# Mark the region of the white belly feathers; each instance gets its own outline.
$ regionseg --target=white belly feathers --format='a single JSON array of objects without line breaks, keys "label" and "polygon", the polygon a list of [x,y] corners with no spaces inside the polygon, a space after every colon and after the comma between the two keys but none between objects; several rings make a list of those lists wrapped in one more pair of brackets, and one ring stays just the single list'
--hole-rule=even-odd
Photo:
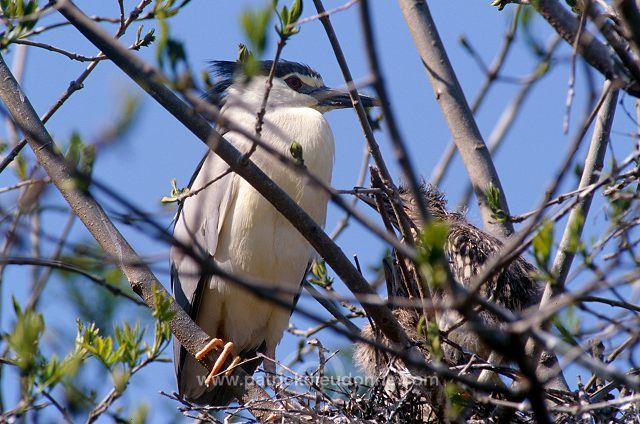
[{"label": "white belly feathers", "polygon": [[[218,227],[218,241],[214,259],[219,266],[234,274],[250,277],[275,290],[281,299],[291,304],[313,253],[313,249],[304,238],[269,202],[238,175],[233,175],[232,192],[226,211],[221,211]],[[289,311],[255,295],[233,283],[214,277],[208,290],[204,293],[197,320],[198,324],[212,336],[220,337],[235,342],[235,354],[254,347],[255,343],[267,342],[267,352],[274,351],[288,322]],[[309,170],[329,185],[333,163],[334,147],[332,132],[321,113],[309,108],[297,108],[293,117],[289,107],[286,118],[276,109],[266,114],[263,134],[266,139],[276,140],[275,149],[288,156],[291,142],[296,141],[302,146],[304,162]],[[258,147],[250,158],[320,225],[324,225],[328,196],[303,177]],[[237,133],[230,132],[224,136],[242,152],[247,152],[252,143]],[[247,113],[246,126],[248,131],[253,131],[256,115]]]}]

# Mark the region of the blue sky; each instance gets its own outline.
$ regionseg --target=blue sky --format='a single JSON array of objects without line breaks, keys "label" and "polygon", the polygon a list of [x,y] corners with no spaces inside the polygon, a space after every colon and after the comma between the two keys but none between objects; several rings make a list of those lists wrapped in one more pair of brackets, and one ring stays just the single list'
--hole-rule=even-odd
[{"label": "blue sky", "polygon": [[[65,145],[72,131],[78,131],[89,141],[115,118],[120,99],[126,94],[142,95],[143,105],[140,119],[125,139],[99,153],[94,175],[147,211],[162,211],[158,200],[169,192],[171,178],[177,178],[179,186],[185,186],[206,147],[111,64],[103,61],[81,91],[73,96],[46,126],[58,142]],[[560,51],[565,61],[543,78],[528,100],[495,160],[513,215],[533,209],[560,163],[571,139],[561,131],[569,73],[570,49],[564,44]],[[451,138],[396,2],[371,2],[379,54],[392,103],[417,173],[427,178]],[[468,100],[474,97],[484,79],[480,69],[457,40],[464,34],[487,63],[492,63],[513,15],[513,6],[499,12],[486,1],[440,0],[428,2]],[[215,1],[193,0],[183,12],[169,21],[172,36],[186,43],[190,64],[197,75],[211,59],[235,60],[238,42],[247,42],[238,22],[243,10],[264,5],[264,1]],[[29,48],[24,89],[39,114],[43,114],[86,65],[46,51]],[[353,111],[343,110],[327,114],[335,136],[337,152],[332,185],[340,190],[354,186],[363,152],[363,137]],[[328,86],[342,86],[344,82],[323,29],[318,20],[304,25],[300,33],[289,41],[282,57],[308,64],[320,72]],[[368,75],[356,6],[331,17],[355,79],[360,80]],[[160,407],[152,413],[155,422],[174,406],[158,395],[158,390],[174,391],[173,366],[159,363],[134,378],[133,393]],[[353,223],[338,241],[347,256],[357,254],[368,275],[384,252],[384,245],[358,225]],[[485,139],[519,87],[506,83],[496,83],[478,114],[478,124]],[[14,320],[9,304],[10,294],[22,300],[28,295],[28,268],[8,267],[2,289],[2,331],[6,331]],[[74,332],[76,315],[55,294],[63,293],[57,281],[45,288],[44,314],[49,326]],[[119,226],[138,253],[162,257],[153,266],[168,289],[168,247],[129,227]],[[82,54],[93,55],[97,50],[70,27],[46,33],[37,39]],[[529,74],[536,62],[520,35],[503,71],[514,78]],[[614,124],[613,149],[619,159],[630,152],[634,141],[626,134],[633,130],[629,119],[619,110]],[[468,179],[457,159],[442,187],[454,206]],[[85,13],[117,16],[117,1],[77,1]],[[584,73],[578,65],[577,92],[572,111],[572,131],[584,112]],[[596,200],[587,223],[586,236],[603,226],[602,201]],[[394,176],[398,175],[386,134],[378,132],[376,136]],[[45,213],[42,226],[52,232],[59,232],[65,215]],[[348,341],[325,330],[320,336],[325,346],[335,349],[348,346]],[[281,359],[290,356],[298,339],[287,334],[277,353]],[[539,18],[534,26],[537,39],[546,43],[553,34]],[[342,215],[335,207],[330,207],[326,230],[330,232]],[[45,196],[45,204],[60,204],[62,198],[51,188]],[[88,240],[88,233],[76,222],[73,233],[74,240]],[[16,182],[12,172],[6,171],[0,175],[0,187]],[[133,308],[126,318],[131,320],[148,315],[147,309]],[[154,46],[140,51],[141,56],[155,65]],[[272,31],[265,58],[273,57],[276,38]],[[313,324],[294,313],[293,322],[301,329]],[[467,216],[480,227],[480,215],[473,206]],[[315,14],[312,3],[306,0],[303,18]],[[10,207],[16,197],[0,195],[3,207]],[[301,305],[319,312],[319,306],[303,298]],[[126,45],[133,41],[135,24],[123,40]],[[58,22],[64,18],[53,13],[42,22]],[[161,218],[168,227],[172,214],[166,209]],[[328,10],[343,3],[327,0],[325,6]],[[631,99],[622,97],[629,110],[633,110]],[[600,87],[603,79],[595,73],[596,86]],[[130,10],[135,2],[125,1],[125,10]],[[145,29],[155,26],[155,22],[144,22]],[[13,47],[5,58],[11,63]],[[586,142],[578,157],[584,157]],[[567,187],[576,183],[572,176]],[[112,31],[116,28],[105,24]]]}]

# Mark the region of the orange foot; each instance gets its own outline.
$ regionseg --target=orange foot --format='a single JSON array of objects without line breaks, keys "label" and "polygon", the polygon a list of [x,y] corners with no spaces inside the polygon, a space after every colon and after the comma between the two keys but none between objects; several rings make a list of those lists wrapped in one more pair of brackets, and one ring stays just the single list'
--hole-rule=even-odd
[{"label": "orange foot", "polygon": [[[214,349],[218,350],[222,347],[222,351],[221,353],[207,377],[204,383],[208,386],[212,384],[216,376],[220,373],[225,362],[231,353],[234,345],[232,341],[225,344],[223,340],[218,338],[212,338],[203,349],[196,353],[195,358],[200,361],[203,358]],[[241,360],[240,356],[235,356],[232,361],[229,367],[225,370],[224,375],[229,376]]]}]

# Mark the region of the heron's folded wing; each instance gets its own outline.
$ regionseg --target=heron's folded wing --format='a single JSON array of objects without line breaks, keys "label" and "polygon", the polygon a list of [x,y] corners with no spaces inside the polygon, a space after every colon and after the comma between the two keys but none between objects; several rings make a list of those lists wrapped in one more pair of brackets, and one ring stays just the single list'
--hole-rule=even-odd
[{"label": "heron's folded wing", "polygon": [[[472,279],[482,271],[486,263],[493,257],[498,254],[503,245],[502,241],[490,235],[467,223],[457,223],[450,227],[448,240],[445,247],[454,277],[464,286],[468,286]],[[497,272],[491,280],[484,283],[480,291],[484,297],[514,311],[518,311],[538,302],[540,297],[540,284],[533,276],[536,269],[522,257],[517,257]]]},{"label": "heron's folded wing", "polygon": [[[192,196],[186,198],[178,211],[174,232],[174,237],[179,244],[190,247],[194,252],[186,252],[178,246],[171,247],[171,272],[172,288],[174,296],[179,305],[193,318],[197,317],[199,300],[204,282],[207,278],[202,278],[200,266],[191,253],[205,257],[214,256],[218,241],[218,222],[228,206],[231,193],[230,188],[234,174],[228,172],[229,167],[223,160],[212,151],[208,151],[196,170],[189,185]],[[174,340],[174,361],[176,369],[176,375],[179,375],[185,352],[178,342]]]}]

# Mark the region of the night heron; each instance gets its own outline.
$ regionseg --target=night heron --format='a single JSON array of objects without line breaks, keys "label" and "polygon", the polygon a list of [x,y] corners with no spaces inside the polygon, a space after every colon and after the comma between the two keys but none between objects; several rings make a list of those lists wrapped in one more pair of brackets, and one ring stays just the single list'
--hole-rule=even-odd
[{"label": "night heron", "polygon": [[[190,185],[193,195],[185,199],[178,213],[174,233],[175,240],[205,254],[222,269],[232,274],[260,281],[286,304],[292,305],[314,252],[308,242],[270,203],[239,175],[228,172],[228,165],[213,152],[209,150],[194,173]],[[177,301],[212,339],[206,348],[197,355],[199,359],[215,348],[223,351],[210,373],[174,339],[174,359],[179,391],[187,400],[202,404],[227,404],[232,398],[224,383],[217,384],[213,377],[221,371],[226,357],[233,356],[233,365],[240,364],[251,375],[260,361],[243,362],[260,352],[271,358],[275,358],[275,348],[281,339],[291,312],[267,299],[224,279],[202,273],[197,261],[175,246],[171,251],[171,270],[173,291]],[[261,134],[262,141],[282,154],[289,156],[292,143],[299,143],[307,170],[326,183],[330,183],[334,157],[334,142],[332,132],[322,113],[333,109],[353,107],[348,93],[326,87],[320,75],[308,66],[281,60],[276,67]],[[228,121],[250,133],[255,133],[257,114],[260,110],[272,61],[259,61],[257,74],[248,79],[242,73],[242,66],[236,62],[216,61],[211,68],[217,81],[206,97],[221,107],[221,115]],[[259,146],[249,157],[320,225],[324,225],[328,200],[328,194],[302,177]],[[239,133],[220,128],[226,139],[242,152],[251,152],[253,142]],[[374,105],[374,99],[361,95],[362,104],[367,107]],[[272,362],[265,362],[265,369],[276,370]]]},{"label": "night heron", "polygon": [[[428,211],[434,219],[446,223],[448,227],[448,234],[444,248],[454,278],[464,286],[468,286],[473,278],[480,272],[487,261],[498,253],[503,244],[500,240],[470,224],[463,214],[449,211],[443,194],[430,185],[421,185],[420,191]],[[539,282],[534,278],[535,268],[522,257],[518,257],[483,285],[479,292],[484,298],[512,311],[519,312],[539,302],[541,293]],[[485,360],[489,358],[491,351],[456,311],[448,309],[440,312],[439,327],[447,339],[442,345],[445,361],[452,365],[460,365],[467,362],[468,354],[476,354]],[[383,375],[396,363],[393,358],[367,344],[361,343],[356,346],[354,357],[359,366],[368,374],[375,377]],[[416,331],[422,314],[422,307],[417,308],[396,308],[393,312],[407,332],[408,336],[417,341],[421,338]],[[406,188],[400,187],[400,198],[405,211],[418,230],[422,230],[423,226],[415,199]],[[489,327],[499,329],[503,323],[498,317],[482,308],[478,313],[482,323]],[[363,330],[363,336],[373,340],[377,339],[384,344],[391,347],[387,340],[380,337],[368,324]],[[446,303],[446,295],[442,289],[436,289],[435,302]],[[385,198],[384,206],[387,210],[389,216],[394,216],[389,200]],[[375,202],[370,198],[362,198],[369,204],[375,207]],[[429,360],[429,352],[424,350],[425,359]]]}]

